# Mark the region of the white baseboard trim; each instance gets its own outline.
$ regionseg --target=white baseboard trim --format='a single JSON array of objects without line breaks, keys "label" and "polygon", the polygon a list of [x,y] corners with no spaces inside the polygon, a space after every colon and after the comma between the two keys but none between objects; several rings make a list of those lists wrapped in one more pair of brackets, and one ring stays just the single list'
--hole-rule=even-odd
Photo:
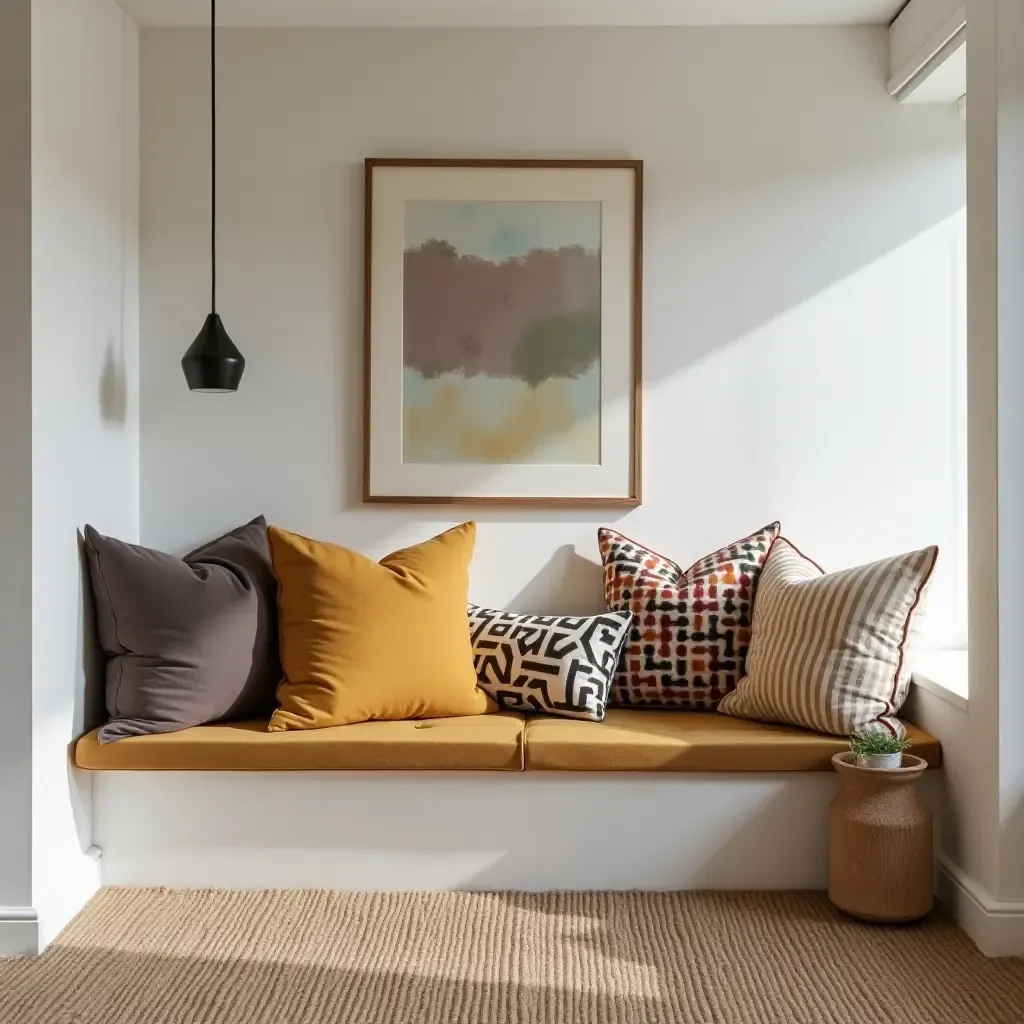
[{"label": "white baseboard trim", "polygon": [[997,900],[972,878],[943,854],[939,854],[937,862],[936,890],[940,901],[947,906],[957,922],[985,955],[991,957],[1024,956],[1024,902],[1007,902]]},{"label": "white baseboard trim", "polygon": [[22,907],[0,906],[0,957],[27,956],[36,956],[39,951],[39,923],[37,911],[31,907]]}]

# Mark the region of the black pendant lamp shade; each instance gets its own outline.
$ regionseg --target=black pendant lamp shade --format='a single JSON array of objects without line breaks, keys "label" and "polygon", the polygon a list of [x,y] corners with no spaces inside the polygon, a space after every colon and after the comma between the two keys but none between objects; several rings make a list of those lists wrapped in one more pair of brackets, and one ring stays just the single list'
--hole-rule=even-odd
[{"label": "black pendant lamp shade", "polygon": [[181,364],[189,389],[196,392],[213,393],[233,392],[237,390],[245,368],[245,359],[229,337],[218,314],[210,313],[198,335],[181,360]]},{"label": "black pendant lamp shade", "polygon": [[238,389],[245,367],[245,359],[229,337],[216,310],[216,44],[216,0],[211,0],[211,26],[210,49],[211,71],[211,311],[199,333],[182,358],[181,364],[190,391],[205,393],[219,393],[234,392]]}]

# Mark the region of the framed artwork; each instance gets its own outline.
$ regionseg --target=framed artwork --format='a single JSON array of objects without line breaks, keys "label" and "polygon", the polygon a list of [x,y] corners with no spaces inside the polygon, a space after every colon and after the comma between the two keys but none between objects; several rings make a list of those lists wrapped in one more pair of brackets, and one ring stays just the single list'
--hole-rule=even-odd
[{"label": "framed artwork", "polygon": [[641,498],[641,334],[642,162],[629,160],[488,160],[368,159],[365,171],[365,291],[364,501],[370,502],[528,506],[637,506]]}]

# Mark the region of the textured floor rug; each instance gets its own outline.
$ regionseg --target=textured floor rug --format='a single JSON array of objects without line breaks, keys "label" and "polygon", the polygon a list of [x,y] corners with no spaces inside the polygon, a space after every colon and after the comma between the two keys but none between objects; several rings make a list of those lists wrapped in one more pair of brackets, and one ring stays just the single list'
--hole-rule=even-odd
[{"label": "textured floor rug", "polygon": [[878,928],[845,920],[817,893],[342,894],[323,892],[230,892],[112,889],[101,892],[41,958],[0,961],[0,1020],[5,1024],[457,1024],[706,1024],[1021,1024],[1024,1020],[1024,961],[986,961],[953,925],[939,918],[911,927]]}]

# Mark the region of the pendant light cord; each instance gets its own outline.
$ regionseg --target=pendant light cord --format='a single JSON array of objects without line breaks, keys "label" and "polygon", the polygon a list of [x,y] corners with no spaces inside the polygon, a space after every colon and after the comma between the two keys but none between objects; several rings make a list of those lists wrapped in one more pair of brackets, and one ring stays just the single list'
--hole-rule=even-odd
[{"label": "pendant light cord", "polygon": [[211,81],[211,312],[216,314],[217,238],[216,230],[217,222],[217,144],[216,121],[216,0],[211,0],[211,28],[210,51]]}]

